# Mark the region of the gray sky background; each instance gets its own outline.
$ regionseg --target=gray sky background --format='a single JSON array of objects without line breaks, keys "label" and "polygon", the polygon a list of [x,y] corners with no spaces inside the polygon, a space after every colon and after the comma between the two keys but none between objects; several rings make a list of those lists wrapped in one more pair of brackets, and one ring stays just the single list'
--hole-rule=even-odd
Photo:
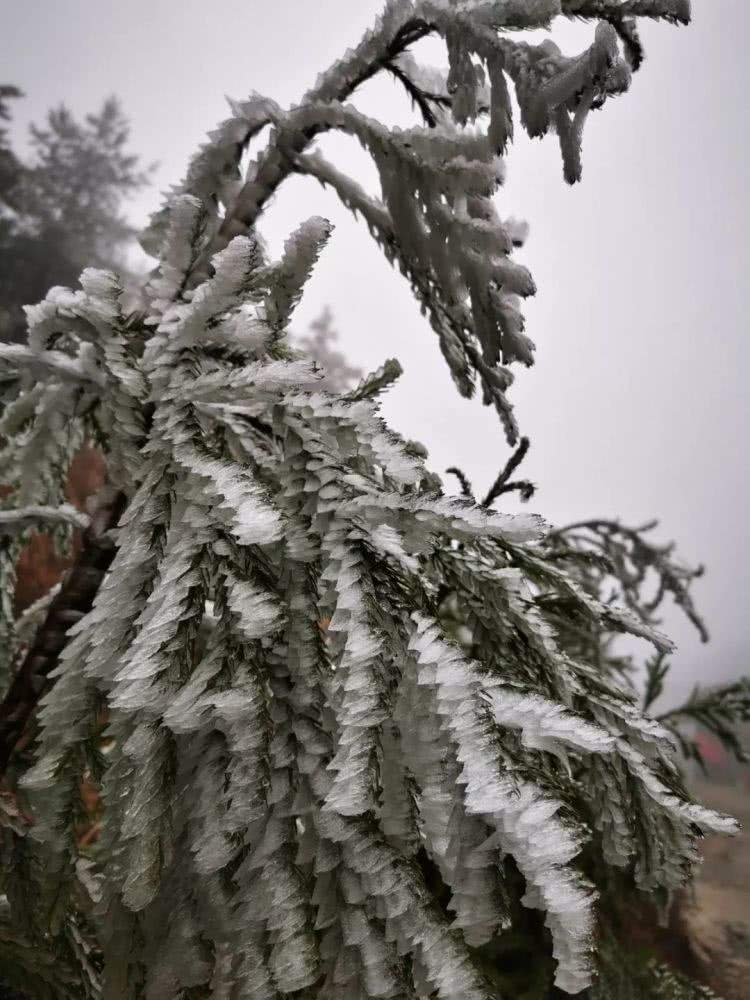
[{"label": "gray sky background", "polygon": [[[528,332],[538,345],[536,368],[519,370],[512,393],[522,431],[533,439],[524,472],[541,487],[531,506],[558,524],[588,516],[616,516],[635,524],[659,516],[659,538],[676,539],[687,562],[706,562],[709,571],[694,591],[714,637],[705,648],[678,615],[669,613],[664,624],[679,643],[670,698],[682,696],[696,678],[705,684],[750,670],[750,642],[746,630],[750,573],[748,435],[750,351],[746,330],[750,154],[747,118],[750,69],[746,54],[750,8],[745,0],[693,0],[694,22],[687,30],[643,24],[647,60],[629,92],[590,117],[584,141],[584,181],[573,189],[564,185],[556,137],[534,142],[519,134],[510,155],[500,211],[530,221],[531,238],[518,257],[532,269],[539,291],[526,306]],[[130,206],[134,221],[143,222],[159,202],[159,190],[180,179],[192,150],[227,112],[223,94],[239,98],[255,90],[291,104],[312,84],[318,72],[356,41],[381,8],[375,0],[274,0],[128,0],[1,0],[0,81],[18,84],[28,96],[16,105],[15,138],[22,149],[29,121],[40,121],[50,106],[63,101],[79,114],[95,109],[107,93],[118,93],[132,122],[132,146],[148,161],[159,160],[157,184]],[[294,179],[283,188],[261,228],[274,250],[304,217],[324,213],[337,227],[294,323],[299,330],[330,302],[346,354],[368,370],[395,354],[407,372],[383,408],[394,428],[427,444],[436,470],[460,463],[477,487],[485,489],[509,454],[496,418],[478,402],[459,399],[427,323],[420,316],[405,281],[390,269],[363,228],[311,180]],[[408,103],[388,80],[369,84],[353,102],[385,122],[406,124],[413,120]],[[347,140],[328,137],[322,147],[375,191],[376,175],[365,157]],[[595,26],[557,22],[552,34],[566,52],[588,46]],[[442,62],[438,48],[427,44],[425,59]]]}]

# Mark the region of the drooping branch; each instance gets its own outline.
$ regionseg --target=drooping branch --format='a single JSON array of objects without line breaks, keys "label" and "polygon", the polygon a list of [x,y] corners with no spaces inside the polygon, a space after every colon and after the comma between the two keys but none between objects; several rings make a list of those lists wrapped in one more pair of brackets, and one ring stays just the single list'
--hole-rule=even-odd
[{"label": "drooping branch", "polygon": [[[346,101],[358,87],[391,63],[397,55],[433,31],[428,23],[412,16],[405,16],[407,4],[393,4],[382,19],[379,31],[369,32],[362,41],[346,58],[336,63],[320,77],[315,87],[304,96],[302,106],[317,102]],[[266,204],[281,184],[294,170],[294,157],[302,154],[324,127],[316,122],[301,130],[279,128],[259,160],[257,168],[239,193],[234,204],[225,217],[214,242],[206,254],[203,264],[235,236],[246,232],[254,225]],[[393,18],[388,17],[389,11],[395,13]],[[396,13],[400,7],[400,18]]]},{"label": "drooping branch", "polygon": [[[301,105],[346,101],[358,87],[384,69],[396,75],[417,103],[428,125],[433,126],[434,118],[427,99],[396,62],[397,58],[419,40],[446,28],[446,10],[441,4],[432,2],[412,3],[391,3],[374,29],[366,34],[361,43],[320,77],[315,87],[304,95]],[[492,3],[463,4],[467,9],[461,12],[468,27],[472,22],[495,29],[505,26],[546,27],[557,14],[588,19],[603,19],[621,22],[623,18],[641,16],[687,24],[691,15],[689,0],[593,0],[545,0],[532,4],[510,1],[504,4]],[[313,124],[302,130],[285,134],[286,130],[279,129],[260,158],[256,169],[240,191],[232,208],[228,211],[206,258],[227,244],[232,237],[245,232],[254,225],[268,200],[293,170],[293,158],[303,153],[324,126]]]},{"label": "drooping branch", "polygon": [[[667,594],[671,594],[673,599],[697,630],[703,643],[708,641],[709,633],[693,602],[689,588],[692,581],[703,574],[703,567],[688,568],[674,560],[674,544],[656,545],[644,536],[658,524],[655,520],[634,528],[606,519],[591,519],[573,523],[550,532],[545,540],[547,544],[561,549],[560,556],[564,561],[566,548],[573,553],[594,552],[603,560],[604,571],[617,581],[622,598],[632,610],[645,621],[655,622],[654,615]],[[654,596],[648,599],[642,591],[649,570],[655,574],[657,582]]]},{"label": "drooping branch", "polygon": [[[394,60],[417,42],[445,27],[448,12],[442,3],[425,1],[415,4],[397,0],[388,5],[383,15],[357,46],[320,76],[314,88],[304,95],[300,107],[318,103],[344,102],[364,83],[385,69],[392,72]],[[256,169],[241,189],[231,209],[227,212],[216,237],[195,272],[201,277],[211,255],[225,246],[236,235],[245,233],[255,224],[265,205],[281,184],[294,170],[294,157],[301,155],[324,126],[316,123],[294,132],[280,127],[259,159]],[[502,4],[476,2],[465,4],[463,14],[496,29],[504,27],[546,27],[560,10],[558,0],[540,0],[530,5],[524,0],[509,0]]]},{"label": "drooping branch", "polygon": [[636,72],[642,65],[645,55],[643,47],[635,20],[618,17],[611,17],[606,19],[611,23],[618,35],[623,45],[624,51],[632,71]]},{"label": "drooping branch", "polygon": [[396,62],[389,62],[386,67],[396,80],[400,82],[411,99],[414,106],[418,108],[425,124],[431,128],[437,127],[437,119],[430,103],[430,97],[420,88]]},{"label": "drooping branch", "polygon": [[[599,6],[574,5],[569,12],[556,0],[466,0],[459,5],[431,0],[394,0],[364,39],[324,73],[296,107],[286,110],[258,95],[232,105],[233,117],[223,123],[193,161],[184,184],[175,192],[196,199],[194,257],[176,264],[182,280],[166,282],[179,299],[211,274],[211,260],[235,237],[249,232],[280,185],[292,173],[312,173],[337,191],[346,205],[363,214],[386,255],[407,276],[437,336],[460,393],[470,397],[479,381],[484,404],[495,406],[511,445],[519,434],[506,391],[512,381],[508,364],[533,364],[534,344],[525,333],[520,299],[535,293],[532,277],[510,257],[516,243],[496,213],[491,199],[502,179],[501,157],[513,133],[513,117],[508,81],[515,85],[522,123],[532,137],[558,132],[566,178],[571,184],[580,178],[582,128],[589,112],[628,88],[634,56],[622,57],[617,35],[630,39],[621,18]],[[361,84],[383,70],[394,74],[420,109],[427,127],[393,131],[344,103]],[[315,138],[332,129],[353,135],[374,159],[380,176],[382,203],[363,195],[356,184],[305,151]],[[600,19],[591,45],[577,57],[567,57],[552,41],[539,45],[516,41],[506,29],[547,27],[560,14]],[[448,50],[449,73],[422,68],[407,49],[430,34],[440,35]],[[163,247],[168,227],[177,222],[168,206],[153,219],[144,247]],[[270,124],[269,142],[240,178],[240,160],[250,138]],[[644,6],[644,16],[674,16],[671,0]],[[488,115],[488,128],[467,130],[462,126]]]}]

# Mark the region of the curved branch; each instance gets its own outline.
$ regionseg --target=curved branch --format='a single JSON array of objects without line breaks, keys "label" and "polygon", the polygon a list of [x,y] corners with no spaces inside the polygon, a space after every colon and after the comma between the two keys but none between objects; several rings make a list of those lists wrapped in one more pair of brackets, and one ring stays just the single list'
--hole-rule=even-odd
[{"label": "curved branch", "polygon": [[[370,79],[416,42],[437,31],[446,18],[444,9],[430,0],[424,0],[416,5],[403,2],[390,3],[372,31],[368,32],[357,46],[320,76],[315,87],[304,95],[301,104],[344,102],[365,82]],[[291,135],[280,128],[260,158],[257,169],[241,190],[231,211],[227,213],[216,237],[201,262],[204,266],[213,254],[225,247],[234,236],[244,233],[255,224],[265,205],[281,184],[293,171],[293,157],[301,155],[320,130],[320,126],[313,125]],[[554,0],[542,0],[531,9],[516,0],[508,0],[501,10],[497,4],[486,4],[487,14],[483,19],[477,3],[477,16],[497,27],[506,25],[536,27],[546,26],[560,9]]]},{"label": "curved branch", "polygon": [[396,62],[388,62],[386,66],[387,71],[391,73],[395,79],[401,83],[414,104],[419,110],[426,125],[431,128],[437,127],[437,120],[431,107],[429,97],[408,75]]},{"label": "curved branch", "polygon": [[[412,44],[434,31],[434,26],[419,18],[406,17],[389,38],[389,30],[393,31],[391,19],[383,18],[380,33],[370,32],[346,58],[336,63],[320,77],[316,86],[303,97],[302,106],[317,103],[342,102],[348,99],[357,88],[384,68]],[[227,212],[217,235],[205,257],[205,261],[226,246],[234,236],[244,233],[255,224],[264,207],[283,181],[294,171],[294,158],[302,153],[326,125],[315,123],[302,130],[290,133],[287,129],[279,128],[259,160],[257,169],[241,190],[231,211]]]},{"label": "curved branch", "polygon": [[105,376],[91,365],[85,365],[81,357],[75,359],[60,351],[49,350],[34,351],[26,346],[18,344],[0,344],[0,361],[15,370],[22,369],[38,377],[53,376],[77,382],[92,382],[102,388],[105,383]]},{"label": "curved branch", "polygon": [[[690,582],[703,574],[703,567],[690,568],[680,565],[672,556],[674,544],[656,545],[644,539],[643,535],[654,528],[658,522],[652,521],[636,528],[625,527],[615,520],[591,519],[574,523],[552,531],[547,535],[546,542],[598,547],[610,565],[609,574],[618,580],[622,588],[622,596],[630,607],[645,620],[650,620],[666,593],[670,593],[676,603],[698,631],[702,642],[708,642],[709,635],[705,624],[696,610],[689,592]],[[658,588],[653,600],[646,601],[639,591],[648,570],[654,570],[658,579]]]},{"label": "curved branch", "polygon": [[561,537],[575,530],[584,529],[595,531],[602,530],[618,533],[629,537],[633,540],[643,544],[640,534],[653,529],[658,525],[658,521],[654,520],[647,522],[638,528],[628,528],[615,520],[595,518],[572,523],[549,532],[546,537],[547,541]]},{"label": "curved branch", "polygon": [[59,507],[53,507],[33,505],[22,508],[0,510],[0,534],[15,534],[37,524],[68,524],[80,529],[86,529],[89,525],[89,518],[70,504],[64,504]]},{"label": "curved branch", "polygon": [[471,485],[465,473],[459,468],[455,466],[451,466],[445,470],[446,474],[452,474],[457,478],[460,484],[462,496],[474,502],[475,499]]}]

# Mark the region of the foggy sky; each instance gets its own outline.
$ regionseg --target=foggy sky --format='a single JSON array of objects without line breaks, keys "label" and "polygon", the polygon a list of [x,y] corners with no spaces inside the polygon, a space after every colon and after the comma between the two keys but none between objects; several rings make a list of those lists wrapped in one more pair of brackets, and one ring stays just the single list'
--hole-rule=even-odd
[{"label": "foggy sky", "polygon": [[[511,395],[523,433],[533,441],[524,471],[540,488],[530,505],[557,525],[597,514],[636,524],[659,516],[658,539],[676,539],[687,562],[705,562],[709,570],[694,592],[714,638],[704,647],[679,615],[669,612],[664,625],[679,643],[669,700],[682,696],[695,679],[706,683],[750,671],[750,641],[746,635],[750,566],[747,441],[750,356],[746,327],[749,166],[747,112],[750,72],[746,51],[750,13],[746,0],[693,0],[694,24],[682,29],[642,23],[647,59],[629,91],[589,118],[584,139],[584,180],[573,189],[564,184],[556,137],[532,142],[519,133],[507,160],[507,182],[498,200],[501,215],[528,219],[532,237],[517,257],[533,272],[539,292],[525,307],[527,331],[538,346],[534,369],[518,369]],[[146,161],[160,161],[156,183],[128,209],[138,224],[160,203],[159,190],[180,179],[190,155],[209,129],[228,114],[223,95],[241,98],[254,89],[287,104],[297,100],[327,64],[356,42],[381,7],[372,0],[273,1],[130,0],[126,5],[109,0],[1,0],[0,82],[15,83],[28,95],[15,105],[14,138],[22,150],[28,121],[39,121],[51,105],[64,101],[79,115],[96,108],[108,93],[118,93],[132,122],[132,145]],[[395,354],[406,372],[383,406],[393,428],[426,444],[435,470],[459,463],[479,489],[485,489],[509,455],[495,416],[478,402],[459,399],[431,332],[402,277],[391,270],[365,230],[311,179],[287,182],[260,228],[275,251],[300,220],[321,213],[337,225],[293,324],[300,330],[329,302],[348,358],[369,370]],[[408,103],[390,81],[369,83],[352,102],[387,123],[413,122]],[[367,159],[346,139],[327,137],[320,145],[377,193],[375,172]],[[552,35],[569,53],[589,45],[595,26],[557,22]],[[428,61],[439,61],[439,48],[426,44]]]}]

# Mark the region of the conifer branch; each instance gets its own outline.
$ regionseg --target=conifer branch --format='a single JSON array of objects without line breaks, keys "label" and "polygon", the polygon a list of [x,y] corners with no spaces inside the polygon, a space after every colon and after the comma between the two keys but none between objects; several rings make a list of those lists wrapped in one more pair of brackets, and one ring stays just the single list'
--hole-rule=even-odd
[{"label": "conifer branch", "polygon": [[437,119],[432,109],[430,102],[432,98],[415,83],[397,62],[391,61],[386,64],[387,69],[403,86],[415,106],[419,109],[424,123],[430,128],[436,127]]},{"label": "conifer branch", "polygon": [[82,357],[75,359],[64,353],[52,350],[34,351],[28,347],[18,344],[0,344],[0,363],[18,371],[27,371],[32,375],[40,376],[51,375],[76,382],[93,382],[98,386],[103,386],[103,376],[92,365],[87,365]]},{"label": "conifer branch", "polygon": [[[406,12],[407,4],[391,4],[392,19],[386,15],[378,28],[367,35],[356,49],[322,75],[314,88],[304,96],[302,106],[323,102],[344,102],[358,87],[391,63],[395,57],[433,30],[428,23]],[[253,176],[239,193],[230,211],[223,221],[210,253],[220,250],[236,235],[246,233],[256,222],[265,205],[280,185],[294,170],[294,158],[302,154],[324,127],[321,123],[312,123],[302,129],[280,129],[260,158]]]},{"label": "conifer branch", "polygon": [[[680,564],[673,558],[674,544],[656,545],[644,536],[658,525],[655,520],[635,528],[626,526],[615,520],[591,519],[573,523],[551,531],[546,540],[554,548],[558,546],[593,549],[599,552],[619,586],[621,596],[629,608],[645,621],[656,622],[654,615],[668,593],[698,631],[702,642],[708,642],[709,634],[705,623],[698,612],[690,594],[690,583],[703,575],[704,569],[701,565],[693,568]],[[647,599],[641,591],[650,570],[656,575],[657,585],[653,597]]]},{"label": "conifer branch", "polygon": [[392,384],[396,382],[403,372],[401,364],[394,358],[389,358],[377,370],[364,376],[357,386],[346,394],[344,398],[353,401],[375,398]]},{"label": "conifer branch", "polygon": [[621,40],[631,69],[635,72],[639,70],[645,57],[645,53],[640,38],[636,20],[619,17],[611,17],[606,19],[612,24]]},{"label": "conifer branch", "polygon": [[[550,984],[574,994],[591,984],[596,896],[581,864],[584,845],[607,876],[618,866],[640,889],[671,894],[694,869],[698,832],[734,832],[735,823],[691,801],[673,762],[672,718],[650,720],[619,679],[625,668],[610,647],[614,632],[641,637],[661,654],[672,648],[653,616],[669,591],[689,610],[690,571],[633,530],[594,520],[549,535],[541,517],[491,511],[495,497],[532,486],[512,478],[528,446],[524,438],[480,506],[470,495],[447,497],[421,446],[392,432],[379,413],[379,396],[400,371],[391,361],[343,395],[323,386],[320,371],[289,344],[287,324],[331,227],[321,218],[302,224],[273,264],[253,228],[268,199],[291,172],[315,175],[364,219],[386,254],[408,277],[463,395],[477,383],[516,441],[508,365],[534,361],[518,301],[536,290],[530,274],[510,257],[525,235],[522,226],[498,218],[493,201],[512,127],[511,81],[529,134],[558,131],[568,180],[579,177],[581,128],[588,112],[625,88],[631,72],[612,23],[597,26],[592,45],[579,56],[516,41],[510,29],[546,26],[558,14],[677,17],[675,3],[537,0],[392,0],[378,24],[290,111],[259,95],[235,104],[153,220],[143,243],[160,261],[145,288],[145,319],[124,318],[115,275],[87,269],[78,292],[57,289],[27,314],[40,385],[16,378],[0,429],[7,441],[0,464],[20,508],[58,509],[72,450],[94,433],[118,488],[86,531],[80,559],[53,595],[24,619],[4,614],[13,650],[44,613],[0,710],[0,763],[4,768],[35,715],[33,759],[16,752],[18,778],[34,812],[34,839],[24,838],[17,886],[45,891],[7,893],[8,904],[47,951],[62,950],[75,928],[74,983],[112,997],[219,995],[485,1000],[491,995],[476,954],[514,922],[521,907],[539,908],[552,941]],[[435,120],[405,131],[390,129],[345,103],[361,82],[395,65]],[[307,146],[328,128],[354,134],[378,167],[383,198],[375,200]],[[100,897],[96,926],[79,921],[87,835],[79,826],[84,787],[101,786],[92,896]],[[446,42],[448,72],[421,70],[406,49],[431,32]],[[246,142],[270,124],[271,139],[243,179],[238,172]],[[0,551],[7,613],[15,538]],[[660,585],[650,601],[641,588],[653,570]],[[107,533],[125,507],[115,548]],[[34,960],[11,955],[18,975]],[[648,702],[662,681],[654,672]]]},{"label": "conifer branch", "polygon": [[703,688],[696,686],[687,701],[656,716],[656,720],[667,727],[675,734],[686,758],[696,760],[705,771],[706,766],[695,733],[686,733],[683,727],[685,721],[714,736],[725,750],[741,763],[750,762],[750,748],[743,743],[738,735],[739,728],[750,721],[750,677],[744,677],[730,684]]},{"label": "conifer branch", "polygon": [[686,25],[690,22],[691,10],[690,0],[561,0],[562,11],[566,16],[589,19],[599,19],[611,17],[642,17],[667,21],[675,24]]},{"label": "conifer branch", "polygon": [[[384,69],[393,72],[394,60],[419,40],[445,28],[447,12],[440,3],[424,0],[413,5],[407,2],[392,2],[374,29],[366,34],[361,43],[320,77],[314,88],[304,95],[301,106],[346,101],[360,85]],[[268,200],[294,168],[294,162],[325,126],[321,123],[312,122],[303,128],[280,127],[259,160],[256,170],[241,190],[222,223],[209,253],[219,251],[236,235],[246,233],[254,225]],[[483,12],[487,23],[496,29],[503,26],[546,27],[559,10],[556,0],[537,0],[530,5],[520,0],[508,0],[503,4],[467,4],[464,16],[466,28],[474,15],[481,24]],[[581,17],[601,17],[607,11],[592,9],[600,4],[600,0],[578,3],[572,0],[564,8],[566,14]],[[668,0],[640,0],[634,5],[643,7],[645,16],[673,16],[669,13],[655,14]],[[678,0],[679,11],[685,8],[685,0]]]}]

